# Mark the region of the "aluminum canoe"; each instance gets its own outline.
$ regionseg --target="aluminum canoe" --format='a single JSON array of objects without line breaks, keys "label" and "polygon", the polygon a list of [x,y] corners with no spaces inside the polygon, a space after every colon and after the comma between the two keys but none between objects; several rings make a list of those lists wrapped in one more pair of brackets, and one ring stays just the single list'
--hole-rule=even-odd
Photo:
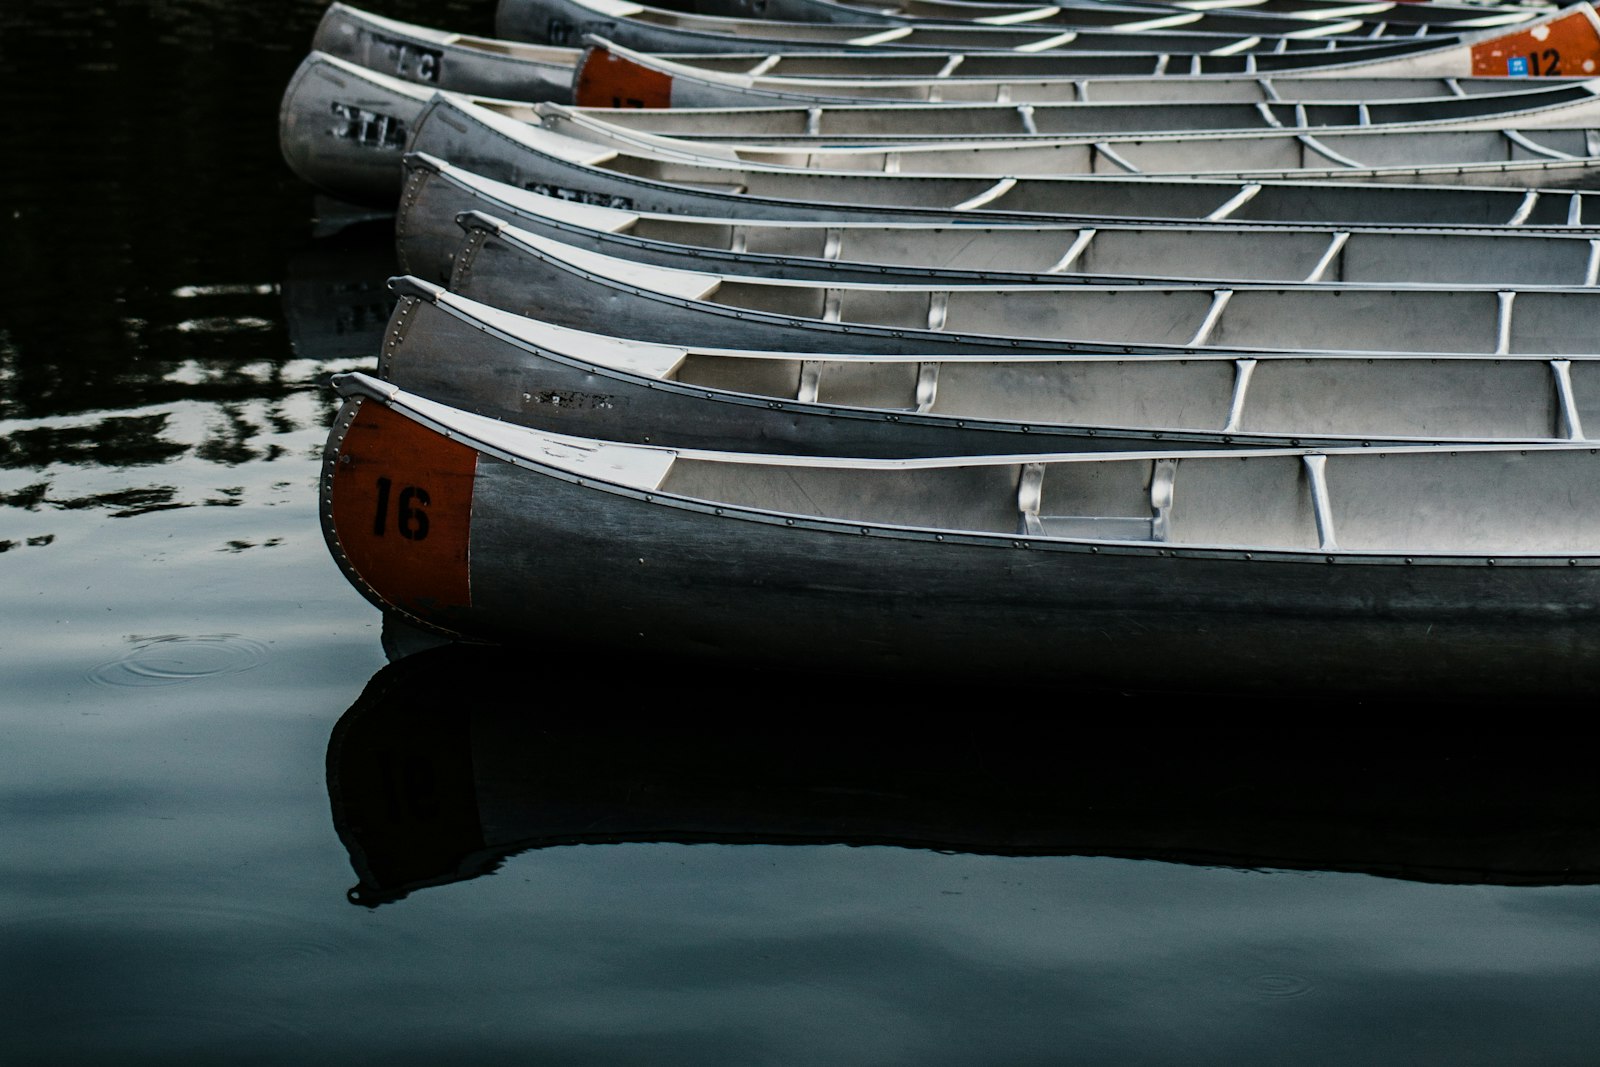
[{"label": "aluminum canoe", "polygon": [[[1083,54],[849,53],[648,55],[607,42],[610,55],[452,33],[383,17],[337,2],[330,5],[313,37],[312,48],[379,72],[435,88],[506,99],[567,101],[581,69],[593,104],[630,101],[661,106],[745,106],[789,100],[889,96],[916,99],[1052,101],[1138,99],[1143,100],[1285,102],[1326,98],[1333,86],[1326,80],[1290,76],[1267,78],[1261,73],[1153,77],[1148,60],[1125,53]],[[1345,83],[1342,98],[1349,101],[1455,96],[1545,84],[1551,79],[1462,78],[1362,79]],[[1126,74],[1137,67],[1140,77],[1091,77],[1095,63]],[[1174,69],[1199,62],[1227,62],[1229,57],[1180,56]],[[1425,10],[1434,5],[1396,5],[1387,17]],[[752,75],[755,69],[778,70],[782,74]]]},{"label": "aluminum canoe", "polygon": [[[1600,236],[1582,231],[1343,229],[1335,227],[1242,227],[1219,223],[1171,226],[1040,224],[984,225],[894,223],[877,221],[776,221],[627,211],[546,196],[480,176],[425,154],[406,156],[407,179],[395,225],[401,269],[437,281],[447,281],[462,240],[457,218],[470,211],[508,221],[514,227],[593,251],[661,266],[796,279],[907,283],[936,276],[951,285],[1104,282],[1197,281],[1515,288],[1600,285]],[[498,269],[515,271],[516,260]]]},{"label": "aluminum canoe", "polygon": [[[1409,36],[1389,39],[1356,22],[1298,21],[1298,28],[1275,34],[1254,25],[1241,27],[1236,14],[1219,12],[1212,17],[1218,32],[1206,32],[1203,13],[1161,11],[1111,16],[1121,23],[1087,27],[1022,21],[1005,26],[904,19],[895,22],[819,23],[700,15],[646,6],[627,0],[501,0],[495,30],[500,37],[552,45],[577,45],[585,35],[597,35],[647,53],[747,51],[755,47],[777,51],[845,49],[948,51],[1075,51],[1144,53],[1301,54],[1314,63],[1341,63],[1425,56],[1429,69],[1406,70],[1410,73],[1440,73],[1441,64],[1456,74],[1505,74],[1519,72],[1504,57],[1531,51],[1535,70],[1524,55],[1520,74],[1548,75],[1539,47],[1557,54],[1551,64],[1558,68],[1598,57],[1596,31],[1579,4],[1515,26],[1424,36],[1427,27],[1412,27]],[[1072,18],[1072,12],[1038,7],[1034,11],[1048,18]]]},{"label": "aluminum canoe", "polygon": [[[960,220],[973,224],[1073,219],[1271,223],[1335,223],[1344,228],[1410,226],[1580,227],[1600,218],[1588,192],[1310,181],[1227,181],[1126,176],[1118,178],[959,177],[873,174],[769,168],[600,145],[558,134],[443,92],[415,119],[407,146],[492,178],[560,197],[632,210],[774,219],[839,220],[853,218],[911,221]],[[399,147],[377,154],[398,170]]]},{"label": "aluminum canoe", "polygon": [[[1047,103],[1137,101],[1206,101],[1264,103],[1329,100],[1351,102],[1499,93],[1561,82],[1584,74],[1581,61],[1563,77],[1507,78],[1503,71],[1480,77],[1357,64],[1295,69],[1290,63],[1305,61],[1307,53],[1246,53],[1237,56],[1104,53],[1099,54],[770,52],[756,55],[663,55],[635,51],[596,35],[589,35],[590,48],[583,55],[573,84],[576,104],[604,107],[733,106],[885,100],[944,102]],[[1458,70],[1462,65],[1445,63],[1441,70]]]},{"label": "aluminum canoe", "polygon": [[[430,91],[323,54],[311,53],[287,85],[278,117],[278,135],[285,159],[301,178],[339,197],[377,203],[391,202],[400,185],[400,153],[407,146],[469,165],[493,178],[504,178],[514,169],[537,170],[538,146],[556,146],[569,162],[610,162],[623,154],[644,155],[660,175],[675,159],[695,169],[705,165],[683,142],[646,142],[620,133],[612,147],[594,147],[595,123],[580,126],[585,138],[542,136],[532,126],[546,122],[536,106],[446,94],[447,107],[465,114],[442,118],[422,142],[421,133],[434,106]],[[1544,158],[1527,162],[1409,168],[1401,166],[1364,171],[1346,166],[1319,174],[1342,181],[1383,178],[1396,182],[1433,181],[1479,181],[1559,187],[1586,182],[1587,166],[1577,159]],[[1035,179],[1022,178],[1023,190],[1013,190],[1019,180],[1003,173],[997,180],[982,181],[952,193],[944,208],[987,206],[1004,198],[1009,204],[1032,198],[1037,206],[1018,206],[1019,212],[1058,211],[1062,195],[1038,190],[1029,198],[1026,187]],[[1114,166],[1118,147],[1083,144],[1072,149],[1017,149],[1007,158],[1020,163],[1022,155],[1035,155],[1035,164],[1067,168],[1058,155],[1078,155],[1080,167],[1092,156],[1102,166]],[[1314,158],[1318,139],[1308,134],[1274,134],[1283,152]],[[1533,156],[1540,139],[1556,134],[1521,133],[1497,143],[1501,151]],[[1515,216],[1520,200],[1501,216],[1453,219],[1464,224],[1493,224]],[[687,179],[698,186],[749,186],[750,181]],[[1200,218],[1215,211],[1239,193],[1237,188],[1207,205]],[[772,172],[804,170],[760,163],[738,163],[746,169],[761,165]],[[1588,150],[1582,134],[1574,134],[1563,147]],[[952,165],[979,166],[962,151]],[[601,179],[591,176],[575,185],[582,189]],[[739,160],[722,160],[709,164],[716,170]],[[1002,166],[984,153],[982,166]],[[1584,86],[1574,86],[1580,95],[1595,96]],[[556,181],[555,187],[574,187],[571,181]],[[859,195],[850,195],[848,202],[861,202]],[[1077,214],[1099,214],[1088,207]],[[1562,155],[1562,149],[1538,149]],[[1161,199],[1172,203],[1183,194]]]},{"label": "aluminum canoe", "polygon": [[[897,19],[884,16],[832,23],[694,14],[617,0],[502,0],[497,9],[495,28],[498,37],[553,46],[578,46],[586,34],[597,34],[639,50],[651,52],[749,51],[756,47],[782,51],[841,49],[973,52],[990,51],[1189,52],[1301,52],[1322,55],[1350,48],[1352,59],[1393,55],[1392,47],[1414,54],[1441,48],[1466,47],[1466,41],[1504,40],[1547,25],[1552,16],[1512,27],[1423,36],[1401,36],[1391,44],[1381,37],[1373,39],[1359,21],[1267,23],[1288,32],[1266,32],[1254,22],[1242,23],[1236,14],[1085,9],[1086,25],[1064,22],[1003,25]],[[1562,34],[1562,41],[1591,55],[1596,43],[1592,32]],[[1072,10],[1060,8],[1060,18],[1071,19]]]},{"label": "aluminum canoe", "polygon": [[[1177,30],[1210,34],[1259,35],[1290,38],[1379,40],[1391,37],[1448,37],[1533,22],[1549,12],[1525,7],[1491,10],[1445,7],[1424,19],[1390,19],[1391,6],[1333,3],[1307,4],[1294,11],[1256,7],[1199,5],[1180,8],[1160,3],[1119,3],[1106,0],[1069,0],[1060,4],[1009,3],[998,0],[902,0],[889,4],[851,0],[766,0],[759,11],[749,0],[698,0],[692,5],[666,5],[677,13],[691,6],[695,15],[738,20],[811,24],[880,24],[893,26],[1018,27],[1084,30],[1108,29],[1118,33],[1131,34]],[[501,5],[512,12],[546,7],[544,0],[508,0]]]},{"label": "aluminum canoe", "polygon": [[[468,216],[468,233],[449,288],[490,305],[582,329],[691,345],[711,336],[730,346],[805,352],[1034,351],[1187,353],[1193,351],[1446,355],[1457,354],[1566,356],[1592,353],[1600,325],[1600,289],[1399,289],[1193,284],[1022,286],[916,284],[896,285],[798,281],[670,269],[606,256]],[[503,269],[513,258],[526,261],[514,270]]]},{"label": "aluminum canoe", "polygon": [[[605,111],[578,111],[553,104],[539,104],[544,127],[601,145],[625,147],[693,160],[715,159],[762,167],[894,174],[1020,176],[1121,175],[1187,176],[1244,180],[1336,180],[1525,188],[1588,188],[1600,170],[1600,127],[1503,127],[1472,129],[1479,123],[1433,123],[1416,126],[1173,133],[1060,135],[933,133],[931,126],[962,124],[980,117],[949,113],[946,105],[901,105],[907,120],[905,134],[755,135],[735,143],[695,140],[691,134],[663,136],[609,121]],[[733,139],[744,116],[720,111],[682,118],[684,129],[726,121]],[[1581,109],[1590,120],[1600,119],[1600,107],[1591,102]],[[884,126],[893,126],[894,114],[882,114]],[[929,121],[930,129],[920,129],[919,118]],[[752,126],[764,120],[751,115]]]},{"label": "aluminum canoe", "polygon": [[1427,686],[1474,687],[1513,679],[1525,693],[1593,686],[1600,655],[1600,459],[1589,446],[1405,447],[864,460],[736,454],[598,442],[515,427],[416,397],[362,375],[335,379],[347,401],[331,428],[323,462],[321,516],[331,553],[352,584],[378,606],[424,626],[489,640],[594,642],[621,658],[634,651],[775,665],[878,670],[936,677],[964,674],[1090,683],[1158,675],[1278,685],[1292,669],[1303,683],[1332,676],[1347,685],[1412,687],[1423,663]]},{"label": "aluminum canoe", "polygon": [[[584,51],[468,36],[388,19],[338,2],[330,4],[313,38],[311,48],[375,71],[433,88],[502,99],[568,102]],[[1174,103],[1183,101],[1190,106],[1162,109],[1132,128],[1167,130],[1185,128],[1218,129],[1284,123],[1304,125],[1361,124],[1359,104],[1381,100],[1457,99],[1464,94],[1529,95],[1526,103],[1499,107],[1536,107],[1539,94],[1562,85],[1561,80],[1509,81],[1505,78],[1395,79],[1352,82],[1345,91],[1345,107],[1338,113],[1297,118],[1290,107],[1273,108],[1269,116],[1243,108],[1225,109],[1213,117],[1195,103],[1223,96],[1291,105],[1309,96],[1326,96],[1327,82],[1290,78],[1265,83],[1258,77],[1173,77],[1169,79],[1060,79],[1071,100],[1085,94],[1109,102],[1137,87],[1137,98],[1148,101],[1164,93]],[[748,93],[731,91],[742,76],[720,70],[734,57],[720,55],[660,57],[631,53],[611,45],[618,55],[612,60],[588,59],[587,82],[603,106],[632,95],[601,91],[622,76],[627,64],[651,64],[680,78],[707,77],[704,89],[691,89],[686,81],[671,91],[671,106],[752,106]],[[939,56],[937,69],[952,68],[939,84],[975,81],[957,76],[962,68],[991,69],[999,64],[1045,70],[1050,58],[970,56]],[[1374,111],[1368,122],[1416,121],[1418,115],[1394,112],[1392,108]],[[852,65],[904,61],[895,56],[847,55]],[[964,90],[993,102],[998,87],[987,83]],[[820,57],[786,57],[786,68]],[[751,68],[767,57],[748,56],[743,65]],[[1019,103],[1029,94],[1017,86]]]},{"label": "aluminum canoe", "polygon": [[[1103,0],[1067,0],[1059,4],[1014,3],[1001,0],[898,0],[890,5],[872,0],[763,0],[758,13],[752,0],[698,0],[693,6],[698,13],[741,17],[756,14],[767,19],[808,22],[856,22],[870,19],[918,24],[929,21],[998,25],[1119,24],[1136,15],[1146,21],[1229,32],[1285,33],[1322,26],[1337,27],[1352,20],[1360,24],[1360,37],[1380,37],[1392,34],[1452,33],[1531,22],[1549,11],[1510,5],[1490,8],[1428,3],[1415,12],[1397,3],[1347,3],[1340,0],[1301,0],[1295,3],[1229,4],[1114,3]],[[531,4],[538,0],[510,0],[511,6]]]},{"label": "aluminum canoe", "polygon": [[[1331,227],[1244,228],[1215,222],[1191,226],[1081,225],[932,225],[865,221],[845,222],[771,221],[627,211],[542,195],[479,176],[424,154],[406,156],[408,179],[396,224],[399,260],[405,270],[437,280],[447,280],[461,242],[457,219],[471,211],[508,221],[512,226],[583,248],[654,265],[792,279],[907,282],[934,276],[951,284],[1007,284],[1175,280],[1322,283],[1343,285],[1483,287],[1590,286],[1600,283],[1600,239],[1584,231],[1342,230]],[[513,272],[516,262],[505,262],[498,269]]]},{"label": "aluminum canoe", "polygon": [[1330,447],[1432,442],[1485,443],[1584,441],[1586,424],[1600,428],[1600,357],[1554,360],[1537,357],[1167,357],[948,357],[815,354],[672,345],[571,330],[489,307],[412,277],[391,283],[400,298],[383,344],[378,376],[409,392],[516,424],[582,437],[752,452],[873,457],[1240,447]]},{"label": "aluminum canoe", "polygon": [[1358,131],[1495,131],[1513,129],[1578,128],[1600,124],[1600,79],[1578,79],[1537,90],[1434,99],[1384,102],[1201,103],[1067,103],[1063,104],[909,103],[758,107],[633,109],[572,107],[551,103],[535,108],[536,114],[562,116],[575,123],[593,122],[601,129],[713,144],[775,144],[819,147],[956,141],[991,142],[1103,135],[1211,135],[1242,132],[1275,133],[1316,130],[1319,137]]}]

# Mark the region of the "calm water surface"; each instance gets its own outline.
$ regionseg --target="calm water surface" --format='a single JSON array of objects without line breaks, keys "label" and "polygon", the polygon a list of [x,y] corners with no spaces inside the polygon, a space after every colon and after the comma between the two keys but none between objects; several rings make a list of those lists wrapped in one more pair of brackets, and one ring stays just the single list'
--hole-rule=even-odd
[{"label": "calm water surface", "polygon": [[[330,372],[369,365],[392,265],[382,222],[342,231],[278,163],[275,105],[321,11],[315,2],[9,0],[0,9],[0,72],[9,152],[0,180],[0,811],[0,1062],[984,1063],[1591,1063],[1600,1055],[1600,888],[1600,821],[1593,769],[1565,734],[1471,746],[1450,711],[1298,710],[1307,693],[1243,710],[1210,705],[1198,723],[1179,701],[1029,694],[928,714],[938,694],[904,679],[855,698],[805,675],[648,685],[592,649],[500,660],[444,651],[387,667],[378,617],[333,568],[315,522],[316,460],[333,406],[323,386]],[[380,8],[402,18],[486,33],[490,3],[406,1]]]}]

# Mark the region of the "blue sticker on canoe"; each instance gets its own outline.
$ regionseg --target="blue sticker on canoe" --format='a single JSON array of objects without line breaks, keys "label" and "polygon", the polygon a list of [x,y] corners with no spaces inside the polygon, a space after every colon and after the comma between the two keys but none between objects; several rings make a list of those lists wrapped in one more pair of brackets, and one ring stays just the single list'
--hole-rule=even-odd
[{"label": "blue sticker on canoe", "polygon": [[1512,56],[1508,58],[1508,76],[1519,77],[1525,77],[1529,75],[1528,61],[1525,56]]}]

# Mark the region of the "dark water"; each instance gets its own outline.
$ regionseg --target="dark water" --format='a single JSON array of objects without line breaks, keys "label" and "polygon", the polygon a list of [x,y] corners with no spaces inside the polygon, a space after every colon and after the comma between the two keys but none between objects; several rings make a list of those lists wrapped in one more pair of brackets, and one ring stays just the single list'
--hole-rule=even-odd
[{"label": "dark water", "polygon": [[[315,521],[315,461],[332,406],[322,385],[331,371],[369,365],[392,265],[382,222],[342,231],[278,163],[274,108],[321,10],[311,2],[8,0],[0,8],[0,76],[7,152],[0,183],[0,969],[0,1062],[1105,1063],[1593,1063],[1600,1050],[1600,782],[1564,707],[1504,708],[1485,721],[1463,708],[1308,707],[1309,692],[1251,705],[1070,693],[948,694],[892,679],[861,693],[808,674],[697,679],[686,666],[658,682],[594,649],[499,657],[445,649],[386,667],[378,617],[332,567]],[[386,14],[484,33],[490,3],[385,3]]]}]

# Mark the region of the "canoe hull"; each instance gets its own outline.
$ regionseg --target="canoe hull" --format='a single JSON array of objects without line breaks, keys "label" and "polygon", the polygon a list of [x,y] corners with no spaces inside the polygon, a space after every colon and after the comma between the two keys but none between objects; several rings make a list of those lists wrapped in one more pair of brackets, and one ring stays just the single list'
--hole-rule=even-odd
[{"label": "canoe hull", "polygon": [[342,66],[340,62],[314,52],[303,61],[289,82],[279,108],[279,137],[282,156],[296,175],[309,184],[342,200],[391,208],[404,178],[401,163],[409,132],[425,109],[430,92],[419,87],[409,95]]},{"label": "canoe hull", "polygon": [[[1525,566],[1389,558],[1324,562],[1320,556],[1084,544],[979,535],[951,535],[776,516],[597,485],[550,468],[517,465],[436,434],[380,403],[356,398],[338,415],[325,452],[322,514],[331,550],[354,584],[378,605],[447,631],[488,640],[523,643],[545,639],[604,643],[620,662],[634,651],[779,668],[787,675],[813,667],[919,677],[1020,678],[1103,686],[1272,688],[1291,682],[1304,690],[1415,692],[1568,692],[1600,684],[1600,568],[1557,560]],[[373,530],[374,484],[386,479],[394,492],[431,492],[430,535],[420,542]]]},{"label": "canoe hull", "polygon": [[514,100],[570,102],[575,67],[581,53],[575,50],[521,46],[496,50],[454,43],[457,35],[430,31],[393,20],[376,17],[336,2],[330,5],[314,36],[311,48],[429,88]]}]

